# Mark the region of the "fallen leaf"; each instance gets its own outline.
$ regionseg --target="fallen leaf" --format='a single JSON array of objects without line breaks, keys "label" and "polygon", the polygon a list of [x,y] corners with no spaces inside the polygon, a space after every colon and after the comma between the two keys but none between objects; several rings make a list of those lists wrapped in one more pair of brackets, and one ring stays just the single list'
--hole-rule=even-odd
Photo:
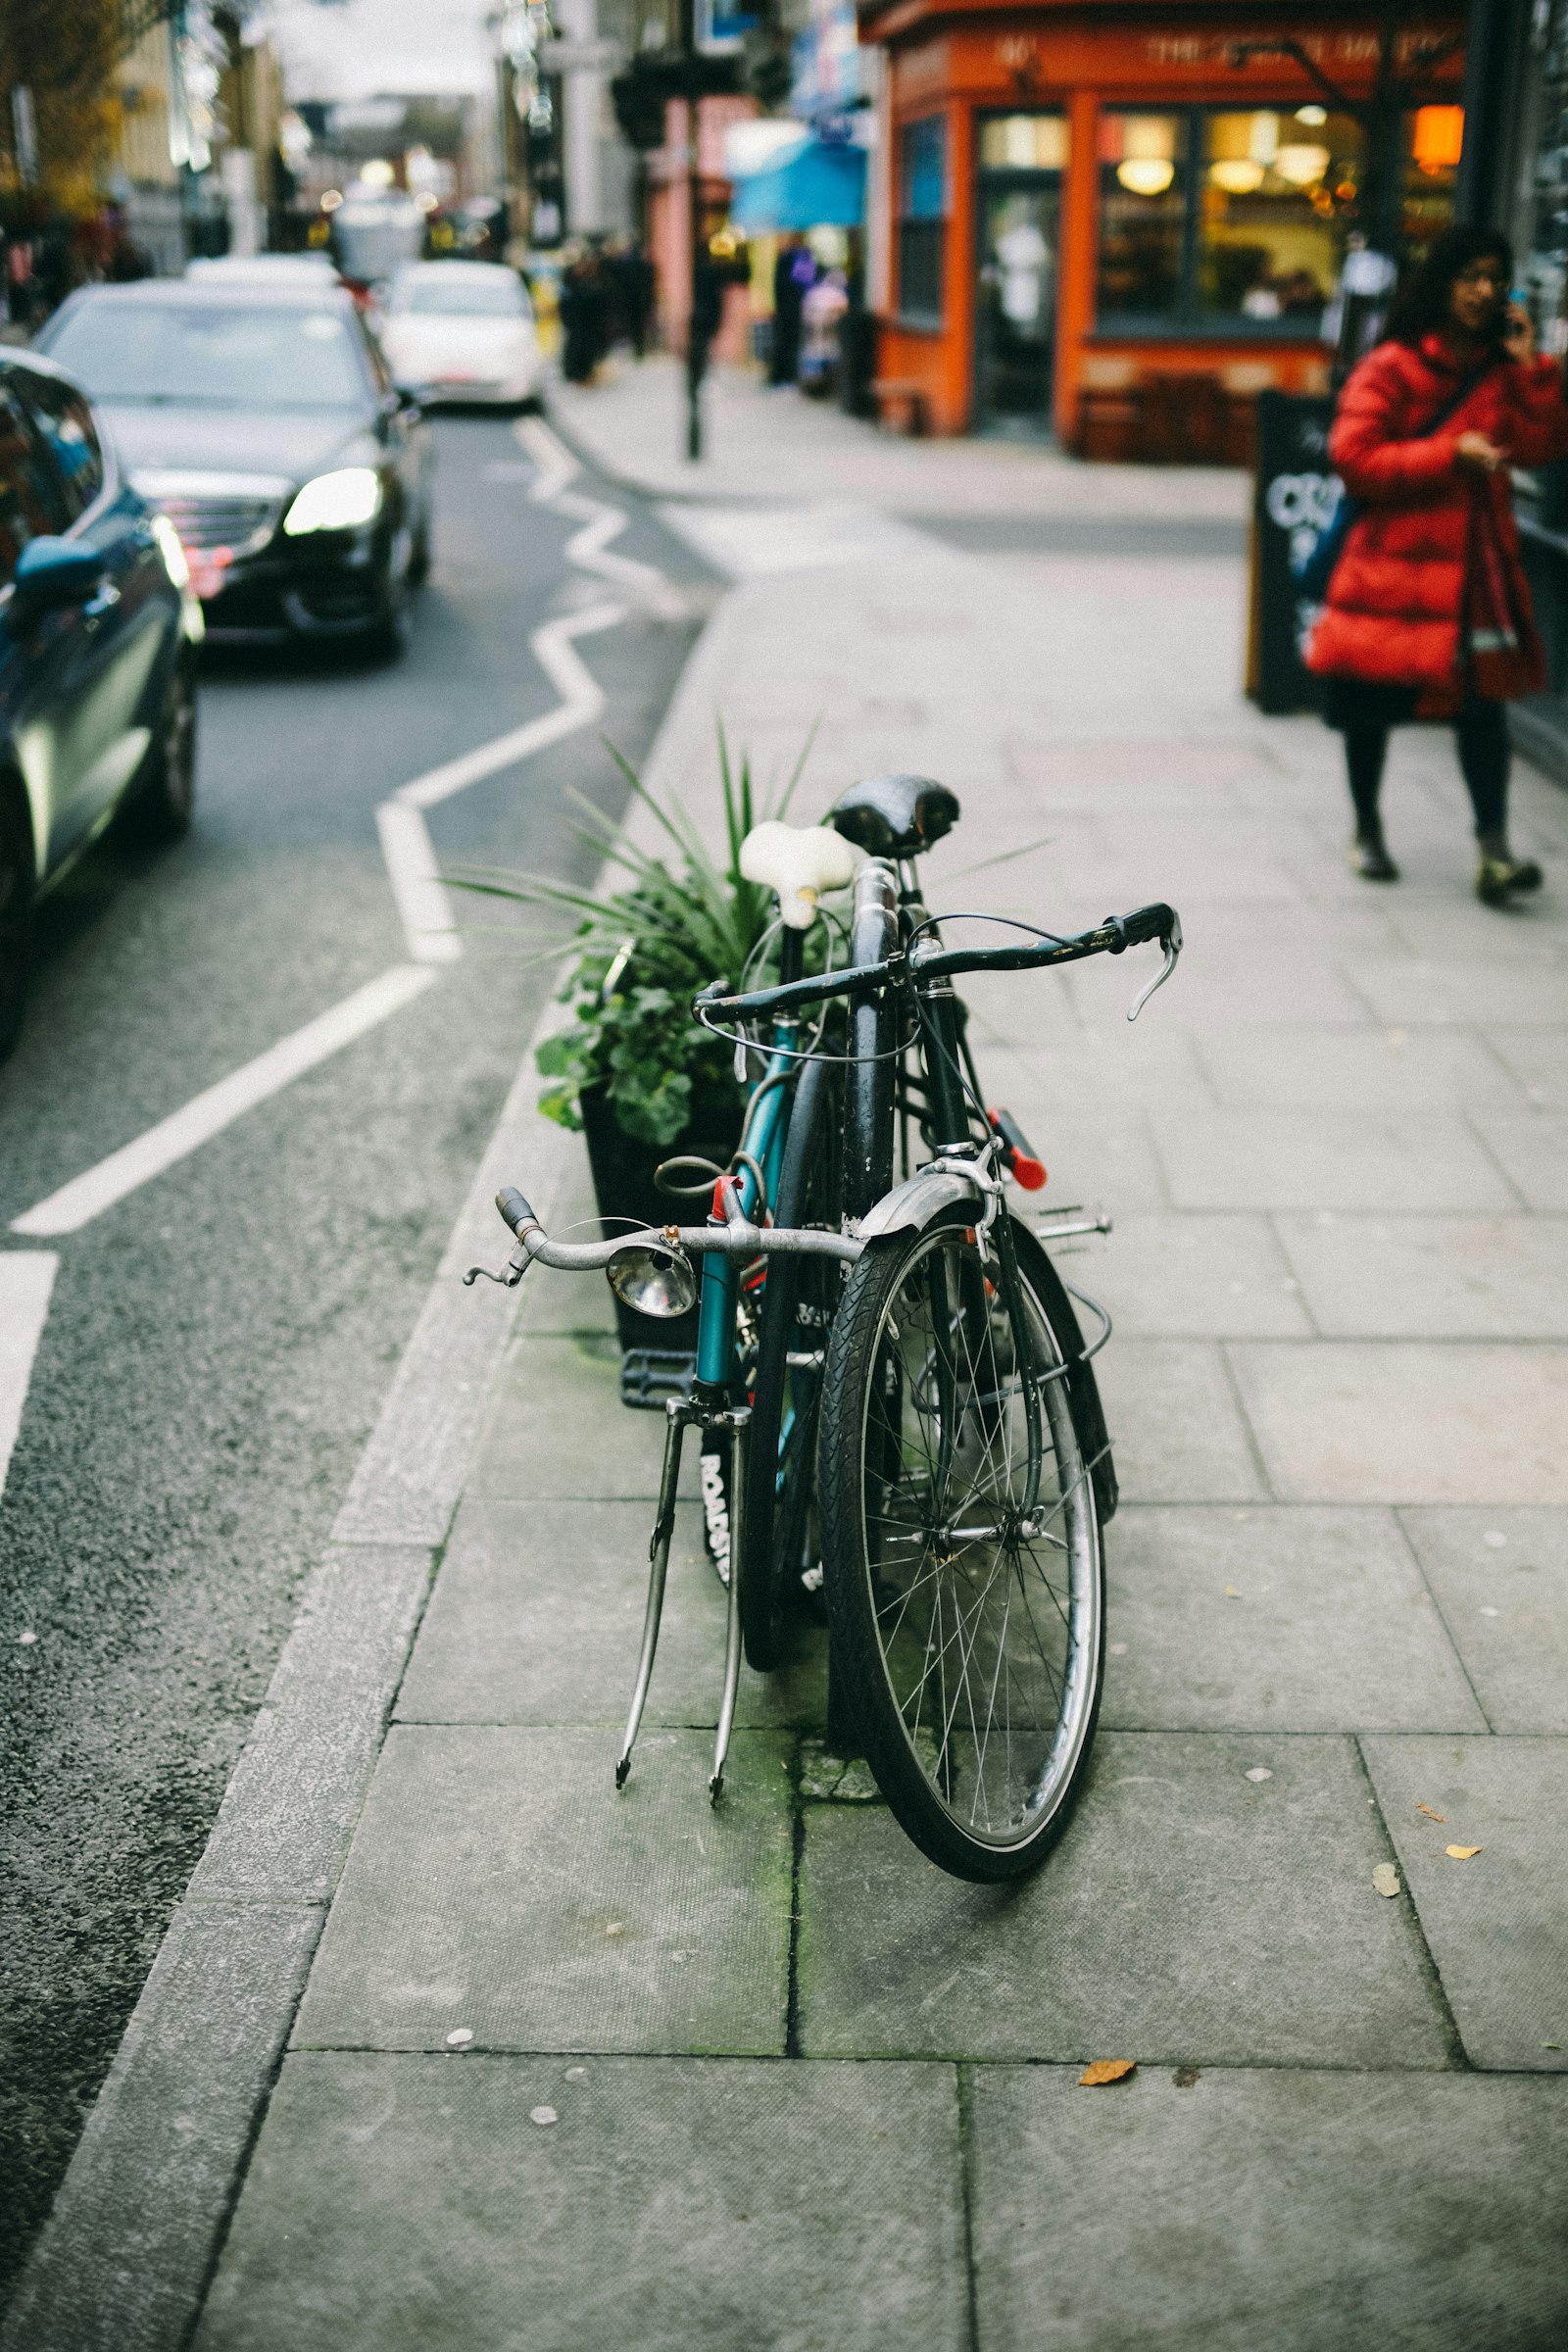
[{"label": "fallen leaf", "polygon": [[1200,2079],[1200,2069],[1191,2066],[1184,2066],[1175,2070],[1173,2079],[1176,2088],[1194,2087]]},{"label": "fallen leaf", "polygon": [[1384,1862],[1376,1866],[1372,1874],[1372,1884],[1379,1894],[1385,1897],[1396,1897],[1401,1891],[1399,1879],[1396,1868],[1392,1863]]},{"label": "fallen leaf", "polygon": [[1271,1769],[1259,1766],[1255,1766],[1247,1770],[1245,1776],[1250,1782],[1259,1785],[1268,1781],[1273,1777]]},{"label": "fallen leaf", "polygon": [[1418,1803],[1416,1810],[1435,1822],[1446,1824],[1446,1817],[1429,1806],[1423,1803]]},{"label": "fallen leaf", "polygon": [[1080,2078],[1080,2085],[1097,2086],[1118,2082],[1131,2075],[1136,2069],[1137,2061],[1119,2059],[1093,2061]]},{"label": "fallen leaf", "polygon": [[1456,1859],[1469,1859],[1480,1853],[1483,1849],[1480,1845],[1470,1846],[1451,1844],[1445,1849],[1448,1857]]},{"label": "fallen leaf", "polygon": [[1225,1595],[1231,1597],[1240,1597],[1241,1595],[1238,1588],[1228,1583],[1225,1588]]}]

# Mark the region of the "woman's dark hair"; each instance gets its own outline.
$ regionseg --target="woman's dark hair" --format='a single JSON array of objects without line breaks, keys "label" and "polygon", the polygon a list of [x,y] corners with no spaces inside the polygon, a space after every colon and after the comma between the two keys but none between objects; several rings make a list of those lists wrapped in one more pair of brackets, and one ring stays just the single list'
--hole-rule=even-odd
[{"label": "woman's dark hair", "polygon": [[[1437,239],[1429,254],[1397,293],[1390,311],[1385,338],[1417,345],[1425,334],[1448,324],[1448,297],[1454,281],[1472,263],[1485,258],[1499,261],[1505,287],[1512,283],[1513,262],[1511,245],[1499,232],[1475,226],[1451,226]],[[1507,306],[1499,303],[1492,339],[1500,352]]]}]

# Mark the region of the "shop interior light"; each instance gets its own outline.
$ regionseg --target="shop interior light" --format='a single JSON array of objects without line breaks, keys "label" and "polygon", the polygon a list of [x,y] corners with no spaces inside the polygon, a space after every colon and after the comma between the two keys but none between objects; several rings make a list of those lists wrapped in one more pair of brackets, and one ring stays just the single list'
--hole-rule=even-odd
[{"label": "shop interior light", "polygon": [[1157,196],[1168,190],[1174,178],[1175,167],[1173,161],[1156,157],[1129,157],[1116,167],[1116,175],[1119,183],[1130,192],[1143,196]]},{"label": "shop interior light", "polygon": [[371,467],[347,467],[328,472],[306,483],[295,497],[283,523],[285,535],[300,535],[317,531],[356,528],[372,521],[381,504],[381,486],[377,472]]},{"label": "shop interior light", "polygon": [[395,182],[396,174],[393,165],[384,158],[370,158],[362,165],[359,175],[364,186],[372,189],[383,190],[391,188]]},{"label": "shop interior light", "polygon": [[1265,167],[1261,163],[1244,159],[1222,159],[1209,165],[1210,181],[1227,193],[1240,196],[1253,193],[1261,184],[1265,176]]},{"label": "shop interior light", "polygon": [[324,213],[331,213],[340,208],[344,200],[342,192],[334,187],[324,191],[320,199],[320,210]]},{"label": "shop interior light", "polygon": [[1324,125],[1328,119],[1327,112],[1322,106],[1315,104],[1308,104],[1296,109],[1294,120],[1304,126],[1316,128]]},{"label": "shop interior light", "polygon": [[1252,114],[1249,127],[1248,155],[1250,160],[1266,167],[1274,164],[1279,148],[1279,117],[1271,111]]},{"label": "shop interior light", "polygon": [[1331,160],[1329,149],[1321,144],[1303,142],[1282,146],[1276,155],[1274,168],[1279,174],[1293,185],[1304,189],[1321,180],[1328,170]]},{"label": "shop interior light", "polygon": [[1451,105],[1434,105],[1417,108],[1414,119],[1413,159],[1419,169],[1430,173],[1459,165],[1463,142],[1463,108]]}]

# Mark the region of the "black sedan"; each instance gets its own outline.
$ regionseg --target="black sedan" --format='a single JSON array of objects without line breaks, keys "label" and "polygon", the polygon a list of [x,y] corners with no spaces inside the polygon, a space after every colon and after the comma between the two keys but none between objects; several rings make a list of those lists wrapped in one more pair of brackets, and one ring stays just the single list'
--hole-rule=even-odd
[{"label": "black sedan", "polygon": [[122,808],[145,838],[170,841],[186,831],[191,818],[196,718],[193,647],[202,632],[178,540],[170,525],[121,476],[81,389],[50,366],[0,352],[0,1057],[21,1028],[34,904],[57,883]]},{"label": "black sedan", "polygon": [[84,288],[72,296],[38,335],[37,346],[82,381],[105,416],[130,480],[170,519],[180,537],[211,637],[266,642],[299,638],[359,638],[397,652],[407,640],[411,594],[428,566],[432,449],[416,404],[395,389],[378,348],[347,294],[326,287],[157,280]]}]

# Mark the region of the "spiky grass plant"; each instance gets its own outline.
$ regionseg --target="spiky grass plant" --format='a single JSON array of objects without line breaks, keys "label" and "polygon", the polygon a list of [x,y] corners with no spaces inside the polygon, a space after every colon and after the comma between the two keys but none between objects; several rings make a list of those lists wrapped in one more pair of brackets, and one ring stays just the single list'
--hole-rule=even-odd
[{"label": "spiky grass plant", "polygon": [[[604,897],[535,874],[477,868],[456,877],[462,887],[575,919],[571,963],[560,1000],[572,1005],[573,1021],[538,1048],[537,1066],[548,1081],[539,1108],[565,1127],[580,1131],[582,1089],[602,1084],[621,1130],[646,1144],[664,1148],[691,1130],[721,1136],[735,1125],[740,1101],[729,1048],[693,1022],[689,1000],[718,977],[738,981],[760,946],[773,916],[771,894],[739,873],[740,845],[756,823],[784,815],[805,767],[810,736],[783,788],[759,799],[748,754],[734,769],[721,723],[717,731],[726,855],[715,858],[680,801],[655,797],[613,746],[606,745],[637,801],[652,813],[671,848],[662,858],[631,844],[616,823],[575,793],[579,836],[629,878],[625,887]],[[562,951],[560,931],[530,949],[530,961],[549,960]]]}]

